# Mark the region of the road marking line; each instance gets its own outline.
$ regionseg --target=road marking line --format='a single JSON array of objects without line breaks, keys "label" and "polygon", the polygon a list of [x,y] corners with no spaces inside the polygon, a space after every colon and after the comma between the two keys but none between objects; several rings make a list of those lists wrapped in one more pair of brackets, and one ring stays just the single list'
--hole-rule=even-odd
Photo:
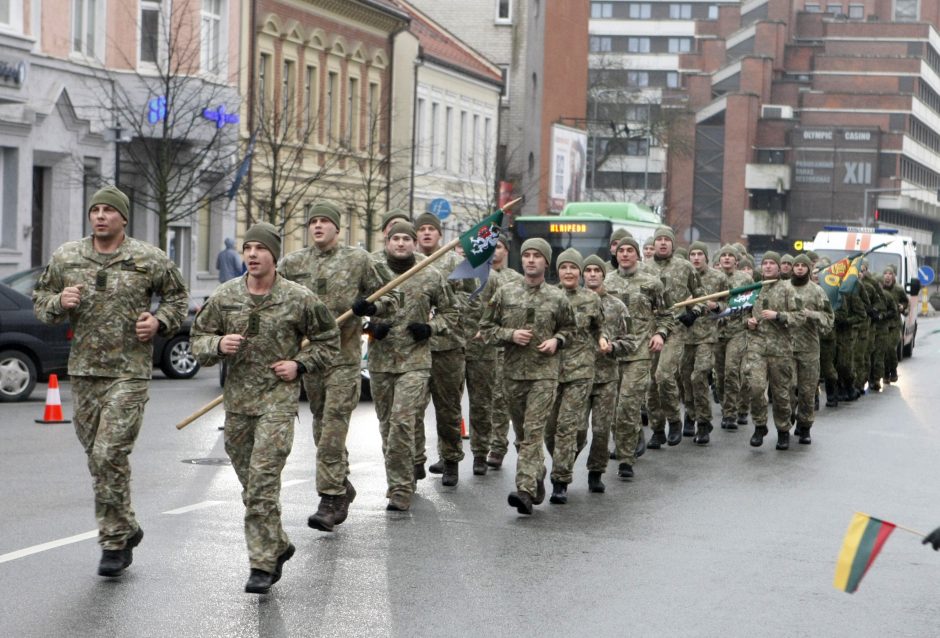
[{"label": "road marking line", "polygon": [[11,561],[31,555],[70,544],[98,537],[98,530],[93,530],[88,532],[37,545],[5,554],[0,555],[0,563]]},{"label": "road marking line", "polygon": [[310,482],[310,479],[297,479],[293,480],[286,481],[282,483],[282,488]]},{"label": "road marking line", "polygon": [[198,503],[163,512],[161,514],[172,515],[177,515],[186,513],[197,510],[206,508],[223,503],[223,501],[209,500]]}]

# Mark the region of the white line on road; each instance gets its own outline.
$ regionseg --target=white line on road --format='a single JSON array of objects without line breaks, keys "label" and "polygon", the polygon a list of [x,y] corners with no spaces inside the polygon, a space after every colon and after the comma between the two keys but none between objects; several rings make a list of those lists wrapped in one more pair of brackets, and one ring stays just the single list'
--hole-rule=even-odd
[{"label": "white line on road", "polygon": [[224,503],[222,501],[208,500],[205,501],[171,510],[163,512],[161,514],[174,515],[178,515]]},{"label": "white line on road", "polygon": [[293,480],[286,481],[282,483],[282,487],[290,487],[296,485],[310,482],[310,479],[297,479]]},{"label": "white line on road", "polygon": [[5,554],[0,555],[0,563],[11,561],[37,553],[60,547],[66,545],[98,537],[98,530],[93,530],[88,532],[37,545]]}]

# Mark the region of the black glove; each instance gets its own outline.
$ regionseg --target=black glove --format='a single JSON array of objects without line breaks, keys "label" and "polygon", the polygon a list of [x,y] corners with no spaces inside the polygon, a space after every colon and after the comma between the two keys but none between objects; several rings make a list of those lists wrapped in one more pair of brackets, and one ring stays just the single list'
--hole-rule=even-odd
[{"label": "black glove", "polygon": [[368,316],[374,316],[377,312],[377,307],[375,303],[367,300],[366,298],[360,297],[355,299],[352,305],[352,310],[354,315],[359,317]]},{"label": "black glove", "polygon": [[370,333],[375,340],[383,340],[389,333],[392,326],[388,323],[372,321],[367,324],[366,331]]},{"label": "black glove", "polygon": [[930,544],[935,551],[940,550],[940,526],[934,530],[923,539],[922,544]]},{"label": "black glove", "polygon": [[840,317],[834,318],[834,327],[839,329],[843,329],[848,327],[849,325],[847,320]]},{"label": "black glove", "polygon": [[682,315],[678,319],[681,323],[687,327],[692,327],[699,315],[694,311],[689,309]]},{"label": "black glove", "polygon": [[878,321],[879,317],[879,315],[878,311],[873,308],[868,308],[866,312],[867,312],[868,317],[873,321]]},{"label": "black glove", "polygon": [[414,322],[407,325],[406,329],[410,332],[415,342],[419,342],[424,341],[430,338],[432,331],[431,326],[425,323]]}]

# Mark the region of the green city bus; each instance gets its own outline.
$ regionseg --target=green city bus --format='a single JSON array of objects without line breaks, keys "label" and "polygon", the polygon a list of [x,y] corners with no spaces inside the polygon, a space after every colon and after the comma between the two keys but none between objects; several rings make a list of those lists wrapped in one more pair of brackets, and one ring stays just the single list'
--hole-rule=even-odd
[{"label": "green city bus", "polygon": [[662,223],[659,216],[647,206],[630,202],[577,202],[566,205],[560,215],[522,216],[515,218],[509,260],[509,266],[521,272],[520,246],[527,238],[538,237],[545,239],[552,246],[553,256],[546,278],[550,283],[556,283],[558,279],[553,262],[559,253],[569,248],[575,248],[585,257],[595,253],[607,262],[610,258],[609,240],[613,232],[621,227],[628,230],[641,245]]}]

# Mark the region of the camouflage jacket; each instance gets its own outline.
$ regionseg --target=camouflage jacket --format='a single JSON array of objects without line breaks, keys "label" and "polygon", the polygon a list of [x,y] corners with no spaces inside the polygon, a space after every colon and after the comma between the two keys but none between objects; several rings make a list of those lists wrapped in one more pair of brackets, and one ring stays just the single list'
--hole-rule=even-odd
[{"label": "camouflage jacket", "polygon": [[[742,323],[737,315],[723,318],[716,321],[718,338],[724,340],[729,340],[736,335],[746,331],[746,326]],[[753,279],[747,273],[737,270],[733,270],[730,275],[721,270],[715,270],[722,279],[721,290],[729,290],[754,283]],[[722,305],[723,308],[727,307],[728,299],[724,299]]]},{"label": "camouflage jacket", "polygon": [[[692,344],[717,343],[718,327],[714,317],[716,313],[708,310],[707,303],[702,303],[703,315],[696,320],[689,331],[686,342]],[[708,295],[726,290],[725,285],[725,277],[714,269],[706,266],[703,271],[699,273],[699,277],[703,294]],[[717,300],[717,312],[723,310],[726,305],[726,300]]]},{"label": "camouflage jacket", "polygon": [[[866,274],[860,278],[860,282],[864,285],[868,294],[871,306],[879,315],[883,317],[888,309],[888,304],[885,293],[881,284],[877,282],[871,274]],[[888,325],[886,319],[882,318],[876,320],[870,320],[870,325],[877,328],[884,329]]]},{"label": "camouflage jacket", "polygon": [[[502,283],[487,305],[481,323],[481,332],[485,342],[492,345],[505,345],[504,378],[518,380],[533,380],[558,379],[560,371],[560,353],[557,349],[555,355],[543,354],[536,349],[538,345],[553,337],[559,339],[559,348],[564,349],[576,328],[574,314],[564,292],[544,282],[533,286],[523,280]],[[525,346],[516,345],[512,340],[513,332],[518,329],[530,329],[533,333],[532,340]]]},{"label": "camouflage jacket", "polygon": [[[742,321],[746,324],[748,318],[755,318],[758,322],[756,330],[748,330],[747,351],[765,356],[792,357],[792,343],[791,332],[799,327],[806,320],[798,312],[792,285],[787,281],[779,280],[776,282],[762,287],[750,313],[746,313]],[[764,310],[773,310],[779,312],[776,320],[763,319],[760,313]]]},{"label": "camouflage jacket", "polygon": [[791,285],[795,299],[796,311],[805,317],[805,321],[790,329],[793,353],[818,353],[820,337],[832,330],[833,320],[833,312],[828,298],[821,288],[810,280],[803,285],[794,285],[791,277]]},{"label": "camouflage jacket", "polygon": [[[357,297],[367,297],[392,279],[392,273],[381,264],[376,263],[363,249],[338,245],[325,251],[313,246],[288,254],[280,262],[278,270],[286,279],[302,285],[314,293],[335,317],[349,310]],[[340,325],[341,352],[332,365],[358,366],[362,355],[361,350],[362,319],[354,316]],[[392,293],[388,293],[375,302],[378,310],[377,317],[392,316],[397,309],[397,297]]]},{"label": "camouflage jacket", "polygon": [[602,287],[597,294],[600,298],[608,340],[613,348],[612,352],[604,354],[595,348],[594,383],[605,383],[619,380],[619,359],[635,351],[639,344],[635,336],[631,335],[628,330],[629,312],[622,301]]},{"label": "camouflage jacket", "polygon": [[[68,319],[74,332],[67,372],[73,376],[91,376],[147,379],[151,378],[153,363],[153,342],[140,342],[136,335],[136,322],[141,313],[151,311],[152,295],[159,295],[161,302],[154,316],[161,322],[160,335],[169,336],[177,332],[188,313],[188,293],[179,270],[163,251],[150,244],[126,236],[116,253],[105,256],[94,251],[92,237],[68,242],[57,249],[39,280],[33,294],[34,312],[43,323],[59,323]],[[80,305],[68,311],[63,309],[60,302],[62,289],[83,284]]]},{"label": "camouflage jacket", "polygon": [[661,334],[664,339],[673,331],[676,321],[663,300],[663,283],[658,277],[641,272],[638,268],[634,273],[625,273],[621,268],[606,275],[604,286],[608,293],[618,298],[628,309],[627,325],[628,333],[637,345],[631,353],[623,353],[620,361],[633,361],[652,359],[648,346],[649,339],[655,334]]},{"label": "camouflage jacket", "polygon": [[[689,261],[673,256],[665,259],[654,259],[650,264],[662,281],[664,288],[663,295],[667,308],[687,299],[704,295],[699,275]],[[704,315],[705,309],[705,304],[696,304],[690,308]],[[686,312],[687,306],[673,311],[676,318]],[[688,331],[683,324],[677,324],[677,329]]]},{"label": "camouflage jacket", "polygon": [[412,323],[422,323],[431,325],[432,336],[446,336],[458,329],[458,313],[452,290],[439,270],[428,266],[400,285],[398,289],[398,308],[394,315],[380,320],[391,324],[391,330],[383,340],[370,340],[369,353],[369,369],[373,372],[398,373],[431,368],[431,356],[430,339],[416,342],[406,327]]},{"label": "camouflage jacket", "polygon": [[[290,382],[280,380],[271,369],[271,365],[282,360],[294,360],[304,365],[309,372],[326,369],[338,358],[340,346],[339,332],[333,317],[325,305],[309,290],[278,275],[270,292],[258,302],[249,294],[246,274],[220,285],[198,313],[191,332],[192,351],[202,365],[212,365],[224,358],[229,365],[224,389],[224,407],[227,412],[249,415],[259,415],[271,412],[296,412],[300,392],[301,376]],[[239,351],[232,355],[220,355],[218,348],[222,337],[229,334],[239,334],[246,337]],[[301,349],[301,343],[306,338],[310,343]]]},{"label": "camouflage jacket", "polygon": [[565,294],[574,314],[576,327],[561,353],[561,368],[559,374],[559,382],[564,383],[577,380],[590,379],[594,377],[595,354],[600,337],[608,338],[601,301],[596,293],[581,287],[570,290],[558,287]]},{"label": "camouflage jacket", "polygon": [[906,313],[909,303],[908,296],[901,286],[896,283],[889,289],[883,288],[886,299],[889,305],[889,326],[898,329],[905,322],[902,313]]},{"label": "camouflage jacket", "polygon": [[510,281],[523,281],[523,276],[511,268],[505,267],[500,270],[491,270],[486,283],[477,297],[471,304],[464,316],[467,329],[465,334],[466,342],[466,357],[471,358],[492,361],[497,360],[497,353],[503,346],[493,346],[485,343],[480,332],[480,324],[484,310],[500,285]]},{"label": "camouflage jacket", "polygon": [[431,267],[436,268],[443,276],[448,286],[452,291],[455,305],[458,313],[458,321],[457,328],[450,333],[432,336],[430,342],[431,352],[445,351],[465,347],[466,334],[470,329],[468,320],[464,316],[470,309],[471,303],[468,297],[479,287],[476,279],[447,280],[447,278],[464,259],[453,250],[451,250],[433,263]]}]

